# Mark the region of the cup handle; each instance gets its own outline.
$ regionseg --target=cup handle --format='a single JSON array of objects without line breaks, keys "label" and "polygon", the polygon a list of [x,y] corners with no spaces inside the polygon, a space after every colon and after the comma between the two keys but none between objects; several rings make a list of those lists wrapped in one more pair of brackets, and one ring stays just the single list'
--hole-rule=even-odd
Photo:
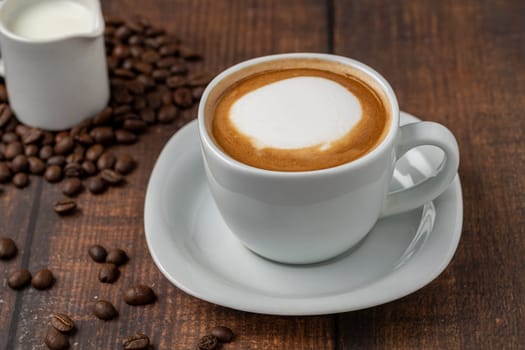
[{"label": "cup handle", "polygon": [[418,122],[416,123],[408,124],[401,127],[397,146],[395,150],[396,156],[396,161],[412,148],[423,145],[429,145],[436,146],[443,150],[445,155],[444,161],[440,165],[434,174],[425,180],[409,188],[389,193],[386,198],[385,204],[382,211],[381,216],[388,216],[415,209],[432,200],[444,192],[455,177],[459,166],[459,152],[457,142],[453,134],[445,127],[440,124],[432,122]]}]

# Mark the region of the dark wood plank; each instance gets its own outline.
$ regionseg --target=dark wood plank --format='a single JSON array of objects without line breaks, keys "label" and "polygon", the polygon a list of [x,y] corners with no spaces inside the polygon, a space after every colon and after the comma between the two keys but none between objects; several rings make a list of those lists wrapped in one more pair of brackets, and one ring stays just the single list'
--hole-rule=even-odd
[{"label": "dark wood plank", "polygon": [[476,1],[352,2],[335,0],[334,9],[335,17],[334,48],[336,53],[362,60],[378,70],[391,82],[397,94],[401,108],[424,119],[437,121],[448,126],[457,135],[461,154],[460,174],[464,193],[464,224],[462,240],[453,262],[439,278],[420,291],[399,301],[371,309],[340,315],[339,349],[520,349],[525,343],[525,312],[522,306],[525,295],[525,207],[523,203],[525,162],[524,157],[525,121],[523,117],[525,86],[525,21],[525,4],[521,1],[480,2]]},{"label": "dark wood plank", "polygon": [[1,272],[0,309],[0,348],[7,348],[7,344],[14,339],[14,332],[17,327],[17,315],[22,306],[22,296],[30,292],[29,290],[17,291],[11,290],[7,285],[7,277],[11,272],[21,268],[27,268],[29,257],[27,248],[31,243],[35,226],[35,221],[30,219],[35,216],[35,210],[38,206],[41,192],[41,180],[33,178],[31,185],[23,190],[19,190],[9,186],[2,186],[4,192],[0,194],[0,237],[7,237],[14,240],[18,248],[18,254],[14,259],[7,261],[0,261]]},{"label": "dark wood plank", "polygon": [[[238,339],[224,349],[333,349],[333,317],[272,317],[240,312],[216,306],[189,296],[171,285],[160,273],[153,263],[146,247],[143,226],[143,205],[147,182],[156,157],[165,143],[183,122],[179,122],[172,125],[152,128],[142,139],[140,143],[124,149],[139,159],[139,168],[128,178],[129,184],[100,196],[82,194],[78,201],[82,211],[80,215],[59,220],[51,208],[52,204],[60,195],[58,187],[45,184],[36,219],[36,231],[30,249],[30,266],[32,270],[47,266],[55,272],[58,281],[51,290],[44,292],[30,290],[21,296],[22,300],[13,347],[28,348],[40,346],[46,331],[48,314],[55,311],[68,313],[77,321],[78,331],[72,339],[75,349],[102,349],[119,348],[121,340],[128,334],[143,332],[151,336],[156,349],[193,349],[198,338],[214,325],[223,324],[230,326],[239,334]],[[102,3],[107,14],[119,15],[139,13],[168,28],[204,54],[205,59],[200,68],[215,72],[244,59],[270,53],[290,51],[324,51],[326,47],[325,5],[314,1],[270,1],[149,1],[113,0]],[[121,247],[128,251],[131,261],[122,268],[121,278],[114,285],[103,285],[97,281],[98,266],[89,259],[86,253],[87,247],[94,243],[102,243],[109,247]],[[156,304],[144,307],[129,307],[122,302],[121,293],[128,286],[138,282],[154,286],[159,298]],[[105,323],[94,318],[90,311],[93,303],[101,298],[114,302],[120,313],[119,320]],[[190,120],[195,114],[195,110],[187,112],[181,121]]]}]

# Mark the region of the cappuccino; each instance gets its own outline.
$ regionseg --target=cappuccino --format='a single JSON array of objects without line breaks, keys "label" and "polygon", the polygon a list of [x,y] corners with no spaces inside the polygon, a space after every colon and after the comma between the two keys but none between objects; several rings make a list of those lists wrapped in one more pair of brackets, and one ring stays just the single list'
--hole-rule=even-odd
[{"label": "cappuccino", "polygon": [[224,90],[215,103],[211,128],[214,139],[223,151],[238,161],[257,168],[279,171],[304,171],[324,169],[340,165],[362,157],[377,146],[388,131],[389,119],[385,106],[380,95],[360,78],[348,74],[315,68],[291,68],[265,71],[245,77]]}]

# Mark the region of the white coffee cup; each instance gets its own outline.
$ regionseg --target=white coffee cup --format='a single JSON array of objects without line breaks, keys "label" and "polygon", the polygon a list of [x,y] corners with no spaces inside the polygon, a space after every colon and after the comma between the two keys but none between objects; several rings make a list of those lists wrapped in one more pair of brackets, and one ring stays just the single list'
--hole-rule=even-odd
[{"label": "white coffee cup", "polygon": [[[341,254],[363,239],[381,216],[391,215],[414,209],[435,198],[443,192],[455,177],[459,163],[459,153],[457,143],[452,133],[442,125],[432,122],[420,122],[399,127],[399,109],[396,97],[388,82],[377,72],[360,62],[340,56],[310,53],[294,53],[261,57],[240,63],[221,73],[208,85],[201,99],[198,114],[199,131],[205,168],[212,195],[226,224],[244,245],[255,253],[272,260],[294,264],[319,262]],[[328,169],[298,172],[284,172],[259,169],[236,161],[217,146],[211,132],[212,113],[207,112],[206,106],[230,86],[246,76],[265,71],[273,65],[280,67],[289,60],[318,60],[338,63],[355,69],[372,79],[375,87],[386,99],[391,117],[389,131],[381,143],[369,153],[351,162]],[[430,145],[439,147],[444,151],[445,159],[435,175],[408,189],[393,193],[387,193],[392,178],[395,162],[409,150],[420,145]]]},{"label": "white coffee cup", "polygon": [[48,0],[7,0],[0,3],[0,46],[2,57],[0,73],[5,78],[10,104],[20,121],[28,125],[49,130],[60,130],[70,128],[86,118],[94,115],[105,107],[109,99],[109,84],[104,45],[104,22],[99,0],[70,0],[84,6],[93,17],[93,27],[90,32],[47,39],[31,39],[17,35],[10,30],[8,22],[22,10],[30,6]]}]

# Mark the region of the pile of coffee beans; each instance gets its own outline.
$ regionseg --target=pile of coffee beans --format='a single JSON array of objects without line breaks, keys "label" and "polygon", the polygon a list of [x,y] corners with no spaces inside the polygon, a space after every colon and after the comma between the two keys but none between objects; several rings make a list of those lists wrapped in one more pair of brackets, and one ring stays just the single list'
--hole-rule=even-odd
[{"label": "pile of coffee beans", "polygon": [[[192,72],[192,62],[201,59],[200,55],[163,29],[155,26],[142,16],[128,20],[106,18],[105,40],[111,92],[111,99],[105,109],[69,130],[58,132],[51,132],[26,126],[19,122],[10,107],[4,82],[0,79],[0,183],[11,183],[19,189],[29,185],[31,176],[42,176],[48,183],[59,184],[63,195],[67,197],[56,201],[53,208],[58,215],[69,215],[77,211],[77,204],[72,198],[86,190],[97,196],[112,186],[120,186],[126,182],[125,176],[134,170],[136,162],[129,154],[113,152],[112,146],[135,144],[151,125],[170,123],[182,117],[180,111],[192,107],[200,98],[212,75]],[[89,247],[88,254],[96,262],[101,264],[98,276],[101,283],[112,283],[118,280],[121,266],[130,259],[124,250],[116,248],[108,251],[100,244]],[[66,314],[56,313],[51,316],[50,327],[44,339],[45,346],[53,350],[66,349],[70,347],[69,339],[76,328],[73,320]],[[56,279],[50,270],[42,269],[33,275],[26,269],[20,269],[9,274],[7,284],[11,289],[22,289],[30,284],[36,289],[42,290],[52,287]],[[201,350],[219,349],[221,344],[231,342],[235,335],[227,326],[216,327],[198,341],[197,348]],[[151,304],[158,298],[149,286],[139,284],[124,290],[122,297],[125,303],[132,306]],[[113,304],[106,300],[98,300],[92,307],[92,314],[100,320],[108,321],[117,318],[119,313]],[[122,340],[123,349],[153,349],[148,335],[137,333]],[[12,260],[17,254],[18,248],[11,238],[0,238],[0,260]]]},{"label": "pile of coffee beans", "polygon": [[70,346],[68,337],[75,328],[74,322],[68,315],[61,313],[55,313],[51,315],[50,322],[51,326],[46,335],[44,339],[44,342],[49,349],[56,350],[61,350],[66,349]]},{"label": "pile of coffee beans", "polygon": [[[129,154],[115,154],[110,147],[115,144],[126,145],[135,143],[151,124],[170,123],[178,118],[180,110],[192,107],[200,98],[205,86],[213,76],[207,73],[195,73],[191,71],[191,62],[201,59],[200,55],[163,29],[153,25],[145,18],[137,16],[129,20],[106,18],[105,40],[111,92],[111,98],[107,107],[99,113],[67,131],[51,132],[29,127],[18,122],[8,103],[8,97],[4,82],[0,80],[0,183],[10,183],[19,188],[27,187],[30,181],[29,175],[43,176],[48,183],[60,183],[64,196],[75,197],[85,188],[93,194],[103,193],[111,186],[118,186],[126,182],[124,177],[135,168],[135,160]],[[53,208],[60,216],[74,213],[77,206],[73,200],[59,200]]]}]

